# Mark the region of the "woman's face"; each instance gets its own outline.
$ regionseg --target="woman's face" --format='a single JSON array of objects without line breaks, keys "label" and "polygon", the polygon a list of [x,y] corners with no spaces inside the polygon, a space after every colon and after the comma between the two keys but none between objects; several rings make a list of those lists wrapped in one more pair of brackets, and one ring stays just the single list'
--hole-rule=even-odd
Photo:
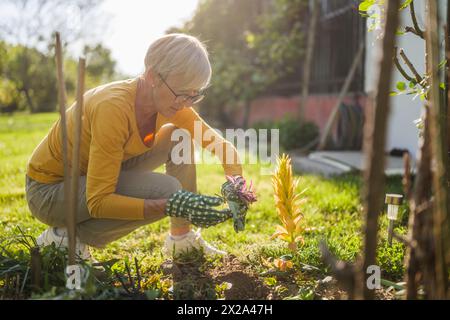
[{"label": "woman's face", "polygon": [[155,106],[157,112],[168,118],[172,117],[179,111],[186,107],[191,107],[189,101],[185,101],[182,97],[176,97],[179,95],[195,95],[195,91],[193,90],[190,92],[181,92],[176,90],[181,86],[180,78],[175,76],[171,77],[170,75],[165,79],[164,79],[156,73],[152,73],[149,80],[154,85],[153,90],[153,102]]}]

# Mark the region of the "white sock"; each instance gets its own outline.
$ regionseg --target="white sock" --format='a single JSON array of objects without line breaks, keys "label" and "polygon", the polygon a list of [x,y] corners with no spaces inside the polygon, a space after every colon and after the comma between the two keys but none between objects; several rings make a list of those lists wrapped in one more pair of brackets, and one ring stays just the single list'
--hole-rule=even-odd
[{"label": "white sock", "polygon": [[176,241],[181,240],[185,238],[189,232],[181,235],[174,235],[170,234],[171,239]]},{"label": "white sock", "polygon": [[65,228],[54,227],[55,234],[58,236],[65,237],[67,234],[67,229]]}]

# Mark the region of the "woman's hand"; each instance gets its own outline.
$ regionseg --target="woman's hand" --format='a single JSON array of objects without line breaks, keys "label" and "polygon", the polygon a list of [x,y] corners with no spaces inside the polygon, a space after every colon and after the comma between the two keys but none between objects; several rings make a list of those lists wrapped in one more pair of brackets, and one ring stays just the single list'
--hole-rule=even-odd
[{"label": "woman's hand", "polygon": [[223,203],[223,199],[219,197],[202,195],[183,190],[179,190],[170,197],[167,201],[165,212],[168,216],[185,218],[198,227],[209,227],[225,221],[231,218],[232,214],[229,209],[219,210],[213,208],[220,205]]}]

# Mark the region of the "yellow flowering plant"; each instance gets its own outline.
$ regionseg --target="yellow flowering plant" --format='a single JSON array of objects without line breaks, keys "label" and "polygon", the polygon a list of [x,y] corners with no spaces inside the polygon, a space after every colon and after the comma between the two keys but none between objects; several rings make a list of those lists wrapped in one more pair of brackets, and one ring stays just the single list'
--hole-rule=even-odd
[{"label": "yellow flowering plant", "polygon": [[296,251],[299,242],[303,244],[304,240],[302,234],[305,230],[303,226],[303,215],[300,208],[301,205],[306,202],[306,198],[301,198],[305,190],[299,193],[295,193],[300,179],[294,179],[292,171],[291,160],[289,156],[284,154],[278,158],[276,171],[272,177],[272,184],[274,192],[275,203],[278,216],[281,222],[281,225],[277,225],[276,231],[271,237],[271,239],[278,238],[288,243],[288,248],[292,251]]}]

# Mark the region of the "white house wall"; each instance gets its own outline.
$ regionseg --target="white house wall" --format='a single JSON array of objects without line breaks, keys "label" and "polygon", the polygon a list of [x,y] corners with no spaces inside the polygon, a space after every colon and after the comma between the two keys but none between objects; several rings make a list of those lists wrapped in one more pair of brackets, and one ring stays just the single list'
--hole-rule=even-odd
[{"label": "white house wall", "polygon": [[[414,100],[412,95],[400,95],[391,97],[391,112],[388,125],[387,146],[387,150],[394,148],[406,148],[415,155],[418,149],[418,131],[414,122],[421,114],[423,102],[417,96]],[[425,64],[425,41],[412,34],[408,33],[397,37],[397,46],[404,49],[405,53],[410,59],[420,74],[424,74]],[[367,32],[366,43],[365,78],[365,90],[367,93],[372,92],[375,86],[374,61],[375,48],[374,44],[377,36],[377,31]],[[424,30],[425,14],[425,1],[421,0],[416,0],[415,5],[418,23]],[[401,12],[400,20],[402,26],[412,26],[409,9],[409,7]],[[397,81],[405,81],[394,66],[393,82],[390,86],[394,89]],[[445,16],[446,8],[445,1],[439,1],[439,11],[441,16]],[[405,70],[409,71],[406,66]]]}]

